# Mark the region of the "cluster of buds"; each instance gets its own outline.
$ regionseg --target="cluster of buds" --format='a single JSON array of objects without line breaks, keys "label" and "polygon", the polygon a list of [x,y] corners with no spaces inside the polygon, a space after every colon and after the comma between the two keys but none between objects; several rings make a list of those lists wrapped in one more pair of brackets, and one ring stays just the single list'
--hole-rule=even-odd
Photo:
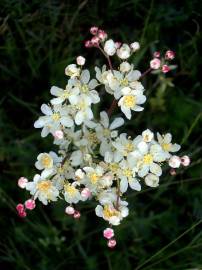
[{"label": "cluster of buds", "polygon": [[103,232],[104,239],[105,237],[108,241],[107,242],[108,247],[110,248],[114,248],[116,245],[116,241],[114,237],[114,230],[111,228],[106,228]]},{"label": "cluster of buds", "polygon": [[164,73],[166,73],[170,71],[169,63],[167,63],[175,58],[175,53],[173,51],[169,50],[167,50],[164,56],[160,60],[161,55],[159,51],[154,52],[153,57],[153,58],[150,62],[150,68],[155,70],[159,70],[159,69]]},{"label": "cluster of buds", "polygon": [[185,155],[181,157],[175,155],[170,158],[169,163],[168,163],[171,168],[170,173],[172,175],[176,175],[176,170],[178,167],[179,169],[181,165],[185,167],[189,166],[191,161],[189,156]]},{"label": "cluster of buds", "polygon": [[[35,201],[38,200],[45,205],[61,199],[67,203],[65,214],[78,220],[82,215],[75,205],[88,200],[96,201],[95,214],[107,222],[109,227],[102,232],[109,248],[115,248],[116,242],[112,226],[118,226],[129,214],[129,208],[126,194],[129,189],[139,192],[144,185],[154,188],[159,186],[164,164],[170,166],[173,174],[180,165],[187,166],[191,163],[188,156],[179,157],[175,154],[180,150],[181,146],[173,142],[171,133],[162,134],[153,132],[147,129],[132,137],[120,132],[119,128],[124,125],[127,117],[128,121],[133,117],[133,113],[138,113],[144,110],[144,104],[147,98],[141,79],[153,69],[161,69],[165,74],[167,69],[166,62],[173,59],[175,54],[171,51],[167,51],[163,59],[160,59],[160,53],[156,52],[148,70],[142,73],[128,60],[132,54],[140,50],[139,42],[134,42],[130,44],[117,42],[112,39],[107,39],[106,32],[94,26],[89,30],[93,37],[85,43],[86,47],[94,47],[99,49],[107,60],[108,66],[104,65],[100,67],[95,66],[95,74],[93,79],[88,69],[83,69],[86,59],[82,56],[78,56],[75,63],[69,64],[65,69],[65,75],[69,78],[64,89],[56,86],[51,87],[50,92],[52,96],[50,102],[41,106],[42,115],[34,124],[34,128],[41,128],[41,134],[43,138],[50,134],[53,139],[53,144],[58,146],[58,152],[39,153],[35,165],[38,171],[31,181],[22,176],[18,181],[18,187],[28,190],[31,196],[24,204],[18,204],[16,209],[20,217],[26,217],[27,211],[35,209]],[[98,117],[94,117],[93,107],[101,101],[99,87],[105,90],[107,94],[113,96],[113,101],[108,111],[101,111]],[[121,62],[115,68],[111,60],[111,56],[117,56]],[[117,105],[120,109],[119,117],[110,117]]]},{"label": "cluster of buds", "polygon": [[105,41],[107,37],[107,33],[103,30],[98,28],[99,27],[94,26],[90,28],[90,33],[94,36],[89,40],[85,41],[85,47],[87,48],[94,47],[98,47],[100,43],[101,43]]}]

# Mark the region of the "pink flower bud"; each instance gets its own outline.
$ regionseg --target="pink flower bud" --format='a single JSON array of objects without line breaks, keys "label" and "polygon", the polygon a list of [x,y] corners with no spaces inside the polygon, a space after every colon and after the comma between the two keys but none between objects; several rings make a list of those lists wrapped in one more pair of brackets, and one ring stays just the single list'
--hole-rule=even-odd
[{"label": "pink flower bud", "polygon": [[139,42],[134,42],[130,44],[130,46],[133,51],[134,52],[135,52],[140,49],[140,45]]},{"label": "pink flower bud", "polygon": [[20,177],[18,180],[18,186],[23,189],[25,188],[27,183],[28,183],[28,179],[24,177]]},{"label": "pink flower bud", "polygon": [[25,205],[26,209],[32,210],[36,207],[35,200],[31,199],[29,199],[25,201]]},{"label": "pink flower bud", "polygon": [[168,163],[169,163],[169,166],[173,168],[179,168],[181,163],[181,161],[180,157],[174,155],[174,156],[171,157]]},{"label": "pink flower bud", "polygon": [[81,192],[81,196],[86,199],[88,199],[91,195],[91,193],[89,189],[88,188],[84,188]]},{"label": "pink flower bud", "polygon": [[115,42],[115,46],[117,50],[118,49],[121,47],[122,43],[120,42]]},{"label": "pink flower bud", "polygon": [[59,130],[55,131],[53,135],[55,139],[63,139],[64,135],[63,131]]},{"label": "pink flower bud", "polygon": [[159,69],[160,65],[161,65],[161,61],[157,58],[154,58],[154,59],[150,61],[150,67],[153,69]]},{"label": "pink flower bud", "polygon": [[75,211],[73,216],[75,219],[79,219],[81,215],[79,211]]},{"label": "pink flower bud", "polygon": [[186,167],[187,165],[188,167],[191,161],[189,157],[185,155],[186,156],[181,157],[181,164]]},{"label": "pink flower bud", "polygon": [[166,51],[165,55],[165,59],[169,60],[173,60],[175,57],[175,52],[174,52],[170,50]]},{"label": "pink flower bud", "polygon": [[170,70],[169,66],[167,65],[163,65],[162,68],[162,72],[165,73],[169,72]]},{"label": "pink flower bud", "polygon": [[27,213],[24,211],[20,212],[18,212],[18,215],[23,218],[27,216]]},{"label": "pink flower bud", "polygon": [[96,35],[98,31],[98,27],[94,26],[90,28],[90,32],[92,35]]},{"label": "pink flower bud", "polygon": [[93,36],[91,40],[92,46],[98,46],[100,41],[99,37],[95,36],[94,37]]},{"label": "pink flower bud", "polygon": [[84,57],[80,56],[79,55],[76,59],[77,64],[81,66],[83,66],[85,63],[86,59]]},{"label": "pink flower bud", "polygon": [[114,230],[110,228],[106,228],[103,232],[103,236],[107,239],[112,239],[110,238],[114,237]]},{"label": "pink flower bud", "polygon": [[98,38],[102,41],[104,41],[107,37],[107,33],[105,31],[101,30],[99,30],[98,33]]},{"label": "pink flower bud", "polygon": [[160,57],[160,53],[161,52],[157,51],[153,53],[153,57],[155,58],[159,58]]},{"label": "pink flower bud", "polygon": [[93,45],[91,41],[90,40],[86,40],[88,41],[85,41],[85,47],[88,48],[92,47]]},{"label": "pink flower bud", "polygon": [[16,206],[16,210],[19,212],[17,213],[22,212],[24,211],[24,205],[23,204],[19,204]]},{"label": "pink flower bud", "polygon": [[73,215],[75,213],[75,209],[71,206],[68,206],[67,208],[66,206],[65,213],[69,215]]},{"label": "pink flower bud", "polygon": [[114,239],[110,239],[107,244],[109,248],[114,248],[116,245],[116,240]]},{"label": "pink flower bud", "polygon": [[170,175],[175,176],[176,175],[176,171],[173,167],[171,170],[170,168]]}]

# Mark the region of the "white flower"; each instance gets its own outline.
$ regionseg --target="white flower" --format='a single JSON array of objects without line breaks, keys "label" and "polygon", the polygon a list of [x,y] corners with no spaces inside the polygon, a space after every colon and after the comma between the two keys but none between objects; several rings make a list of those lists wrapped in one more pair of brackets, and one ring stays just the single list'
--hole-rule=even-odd
[{"label": "white flower", "polygon": [[51,181],[43,178],[38,174],[36,174],[32,182],[28,182],[26,186],[26,189],[31,192],[29,193],[32,195],[34,195],[34,199],[38,198],[43,204],[47,205],[49,201],[57,201],[58,195],[59,197],[59,192],[57,188],[55,187]]},{"label": "white flower", "polygon": [[73,78],[78,77],[80,74],[80,68],[77,67],[76,64],[72,64],[68,65],[65,69],[65,74],[70,77]]},{"label": "white flower", "polygon": [[150,173],[145,177],[145,184],[150,187],[157,187],[159,184],[159,177],[154,174]]},{"label": "white flower", "polygon": [[131,189],[138,191],[142,190],[141,189],[141,186],[136,177],[135,179],[136,173],[136,166],[130,167],[129,163],[125,160],[123,160],[120,164],[120,169],[118,173],[118,177],[119,176],[121,181],[120,182],[120,190],[123,194],[124,193],[127,191],[129,185]]},{"label": "white flower", "polygon": [[77,64],[81,66],[83,66],[85,63],[86,59],[84,57],[80,56],[79,55],[76,59]]},{"label": "white flower", "polygon": [[151,145],[146,144],[148,143],[142,142],[138,144],[138,148],[141,154],[142,154],[142,158],[141,159],[140,158],[137,167],[138,165],[138,174],[140,177],[144,177],[145,176],[150,172],[158,176],[159,176],[162,174],[162,170],[159,164],[158,163],[165,161],[166,158],[164,153],[161,148],[160,145],[157,144]]},{"label": "white flower", "polygon": [[158,132],[157,135],[158,141],[162,148],[167,158],[169,158],[171,156],[170,151],[171,153],[179,151],[181,147],[179,144],[173,144],[171,143],[172,139],[172,135],[169,133],[168,133],[164,135],[160,135]]},{"label": "white flower", "polygon": [[173,168],[179,168],[181,164],[181,160],[180,157],[174,155],[174,156],[171,157],[169,161],[169,166]]},{"label": "white flower", "polygon": [[113,40],[111,39],[109,40],[107,40],[104,45],[104,51],[108,54],[106,55],[113,56],[116,52],[116,46]]},{"label": "white flower", "polygon": [[104,171],[102,167],[100,166],[96,166],[95,168],[89,167],[85,167],[82,169],[86,172],[85,183],[85,184],[89,189],[94,191],[100,183],[100,181],[104,173]]},{"label": "white flower", "polygon": [[80,199],[81,201],[81,195],[78,189],[71,184],[66,184],[64,187],[64,195],[65,201],[71,204],[72,203],[78,203],[79,201]]},{"label": "white flower", "polygon": [[67,127],[71,127],[75,124],[69,115],[69,112],[67,108],[59,106],[53,106],[53,108],[45,104],[44,103],[41,107],[41,111],[45,114],[45,116],[41,116],[34,124],[34,127],[37,128],[43,128],[41,134],[42,137],[46,137],[50,132],[54,133],[57,130],[61,129],[61,125]]},{"label": "white flower", "polygon": [[139,42],[134,42],[130,44],[130,46],[133,52],[135,52],[140,49],[140,45]]},{"label": "white flower", "polygon": [[117,48],[117,53],[118,57],[122,59],[126,59],[130,57],[131,51],[130,47],[126,44],[124,43],[118,50]]},{"label": "white flower", "polygon": [[118,211],[112,204],[107,204],[103,206],[99,205],[97,205],[97,207],[95,209],[96,214],[98,217],[102,217],[105,220],[109,222],[109,224],[115,225],[115,226],[119,225],[121,220],[128,215],[128,208],[125,206],[120,206]]},{"label": "white flower", "polygon": [[134,90],[128,87],[124,87],[121,91],[123,95],[123,97],[119,100],[118,105],[119,106],[120,106],[122,111],[128,119],[131,119],[131,110],[134,111],[142,111],[143,109],[140,105],[144,103],[146,101],[146,97],[143,95],[142,91]]}]

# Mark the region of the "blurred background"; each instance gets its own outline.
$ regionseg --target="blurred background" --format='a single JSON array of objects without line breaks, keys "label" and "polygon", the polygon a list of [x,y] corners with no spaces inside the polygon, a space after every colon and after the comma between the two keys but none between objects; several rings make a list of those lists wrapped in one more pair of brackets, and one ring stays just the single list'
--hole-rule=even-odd
[{"label": "blurred background", "polygon": [[[0,196],[1,217],[0,222],[0,270],[7,270],[40,270],[85,269],[89,270],[102,269],[116,270],[145,269],[170,269],[202,269],[202,225],[202,202],[201,141],[202,137],[201,122],[201,56],[199,50],[200,35],[201,1],[187,0],[182,1],[110,0],[59,1],[41,0],[24,1],[20,0],[0,0],[0,80],[1,84],[0,105],[0,165],[1,169]],[[106,62],[97,50],[84,48],[84,41],[90,37],[88,30],[94,24],[106,30],[111,38],[127,42],[139,41],[142,49],[132,58],[132,62],[142,71],[147,70],[153,51],[171,49],[175,51],[177,69],[165,75],[150,75],[143,79],[148,99],[143,113],[135,114],[132,120],[125,126],[125,130],[134,136],[149,128],[155,131],[172,133],[175,142],[182,144],[181,154],[191,155],[192,163],[187,169],[180,169],[176,176],[170,176],[167,170],[161,178],[161,186],[156,189],[145,188],[140,192],[129,192],[130,214],[116,230],[118,244],[115,250],[108,250],[106,242],[102,237],[102,230],[106,227],[105,223],[94,215],[94,203],[81,204],[82,218],[76,222],[64,214],[65,203],[61,202],[45,207],[39,204],[35,210],[25,219],[18,218],[15,211],[15,205],[28,197],[28,193],[18,189],[16,182],[21,175],[31,179],[35,173],[34,163],[39,152],[45,152],[54,149],[51,138],[41,139],[39,130],[33,129],[33,122],[39,117],[41,104],[50,100],[49,88],[54,84],[63,87],[67,81],[63,69],[79,55],[86,57],[88,66],[102,65]],[[102,100],[102,107],[107,109],[110,103],[107,98]]]}]

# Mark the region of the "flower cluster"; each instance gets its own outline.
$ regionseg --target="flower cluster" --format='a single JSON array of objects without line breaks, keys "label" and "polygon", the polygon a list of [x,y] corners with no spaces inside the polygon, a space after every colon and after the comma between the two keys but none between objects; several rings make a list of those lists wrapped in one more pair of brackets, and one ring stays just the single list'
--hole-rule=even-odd
[{"label": "flower cluster", "polygon": [[[125,198],[126,192],[130,189],[139,192],[143,185],[156,188],[159,184],[159,179],[162,174],[162,167],[166,164],[172,168],[172,174],[175,174],[175,169],[181,166],[189,166],[190,160],[188,156],[180,157],[175,155],[181,146],[172,142],[172,137],[170,133],[162,135],[157,132],[157,136],[148,128],[134,138],[119,130],[124,126],[125,118],[132,119],[132,112],[139,112],[143,110],[143,105],[146,101],[145,90],[141,82],[142,75],[140,71],[135,69],[133,65],[126,60],[140,48],[139,42],[134,42],[130,45],[107,39],[107,35],[103,30],[93,27],[89,30],[93,36],[91,40],[85,42],[85,47],[97,47],[106,58],[109,66],[95,67],[95,77],[92,78],[88,69],[84,69],[85,57],[78,56],[75,63],[68,65],[65,70],[67,78],[67,84],[63,89],[56,86],[51,87],[50,92],[52,96],[50,102],[41,106],[42,115],[34,124],[34,128],[41,128],[41,136],[46,137],[49,133],[53,138],[53,144],[57,145],[59,149],[57,153],[52,151],[39,154],[34,167],[39,171],[30,182],[22,176],[18,181],[18,186],[30,192],[31,196],[24,204],[18,204],[16,208],[20,217],[25,217],[28,210],[34,209],[36,200],[41,201],[44,205],[62,199],[66,202],[65,214],[79,220],[81,214],[75,205],[86,200],[95,200],[97,204],[95,211],[96,215],[104,219],[111,226],[103,231],[103,235],[108,241],[108,247],[113,248],[116,244],[112,226],[117,226],[129,213],[128,203]],[[113,96],[113,101],[109,111],[101,111],[99,117],[94,118],[93,107],[100,102],[99,91],[102,87],[108,94]],[[122,60],[118,67],[113,69],[110,57],[115,56]],[[116,106],[120,107],[123,116],[111,117],[112,112]],[[150,64],[154,70],[156,67],[154,62],[161,55],[156,55]],[[171,59],[175,56],[168,50],[165,59]]]}]

